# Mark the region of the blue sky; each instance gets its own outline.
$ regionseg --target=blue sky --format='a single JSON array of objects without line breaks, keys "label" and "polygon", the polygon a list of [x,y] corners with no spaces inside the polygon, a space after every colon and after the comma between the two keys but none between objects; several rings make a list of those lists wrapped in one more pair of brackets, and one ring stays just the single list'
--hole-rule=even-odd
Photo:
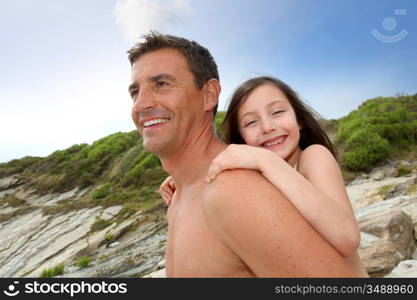
[{"label": "blue sky", "polygon": [[[0,163],[27,155],[43,156],[78,143],[90,143],[113,132],[134,130],[134,126],[130,118],[130,100],[126,89],[130,79],[130,67],[125,52],[138,40],[140,35],[152,29],[196,40],[211,51],[219,67],[222,89],[219,107],[225,110],[227,100],[235,87],[250,77],[267,74],[277,77],[291,85],[307,103],[325,118],[341,118],[367,99],[379,96],[392,96],[398,93],[417,94],[417,1],[295,0],[222,1],[178,0],[43,0],[2,0],[0,4],[0,142]],[[397,41],[387,42],[397,37]]]}]

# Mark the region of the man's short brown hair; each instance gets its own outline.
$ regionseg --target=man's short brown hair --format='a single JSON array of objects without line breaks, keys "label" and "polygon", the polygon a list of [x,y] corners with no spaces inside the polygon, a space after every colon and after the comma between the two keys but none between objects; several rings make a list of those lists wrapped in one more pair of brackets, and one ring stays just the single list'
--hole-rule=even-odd
[{"label": "man's short brown hair", "polygon": [[[179,37],[170,35],[163,34],[153,31],[148,34],[142,36],[145,41],[138,43],[127,52],[131,65],[140,57],[145,54],[154,51],[165,48],[170,48],[178,50],[183,54],[187,61],[194,78],[195,83],[197,88],[201,89],[207,81],[213,78],[219,80],[218,69],[213,57],[207,49],[196,42]],[[213,111],[213,115],[215,116],[217,109],[217,104]]]}]

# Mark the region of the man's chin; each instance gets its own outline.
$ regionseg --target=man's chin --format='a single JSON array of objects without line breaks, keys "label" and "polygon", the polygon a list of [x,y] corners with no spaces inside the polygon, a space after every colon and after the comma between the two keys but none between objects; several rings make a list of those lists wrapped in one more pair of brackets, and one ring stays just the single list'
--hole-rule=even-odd
[{"label": "man's chin", "polygon": [[143,146],[145,150],[152,153],[153,154],[157,155],[157,156],[164,152],[165,148],[163,145],[163,144],[156,142],[143,140]]}]

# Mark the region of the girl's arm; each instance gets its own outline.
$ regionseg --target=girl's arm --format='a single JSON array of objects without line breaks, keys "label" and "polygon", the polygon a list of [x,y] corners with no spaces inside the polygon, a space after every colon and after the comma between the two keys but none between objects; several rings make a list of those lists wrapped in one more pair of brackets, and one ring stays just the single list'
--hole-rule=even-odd
[{"label": "girl's arm", "polygon": [[339,166],[330,152],[324,147],[320,145],[312,145],[305,149],[300,156],[298,165],[299,173],[279,156],[269,150],[245,145],[231,145],[214,159],[209,169],[207,181],[211,181],[224,169],[244,168],[258,170],[274,185],[279,188],[306,219],[327,241],[345,257],[352,255],[359,245],[360,235],[350,202],[348,198]]}]

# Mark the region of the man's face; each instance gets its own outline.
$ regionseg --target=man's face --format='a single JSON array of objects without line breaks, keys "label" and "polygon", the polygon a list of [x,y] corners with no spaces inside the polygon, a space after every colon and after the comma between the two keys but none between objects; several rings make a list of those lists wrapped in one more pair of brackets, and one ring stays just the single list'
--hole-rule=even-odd
[{"label": "man's face", "polygon": [[192,130],[200,115],[204,113],[202,93],[195,85],[193,75],[190,70],[186,59],[179,51],[169,48],[165,48],[145,54],[137,59],[132,66],[132,83],[128,88],[133,101],[131,116],[138,130],[143,137],[144,148],[160,156],[171,152],[175,153],[186,142],[187,136]]}]

